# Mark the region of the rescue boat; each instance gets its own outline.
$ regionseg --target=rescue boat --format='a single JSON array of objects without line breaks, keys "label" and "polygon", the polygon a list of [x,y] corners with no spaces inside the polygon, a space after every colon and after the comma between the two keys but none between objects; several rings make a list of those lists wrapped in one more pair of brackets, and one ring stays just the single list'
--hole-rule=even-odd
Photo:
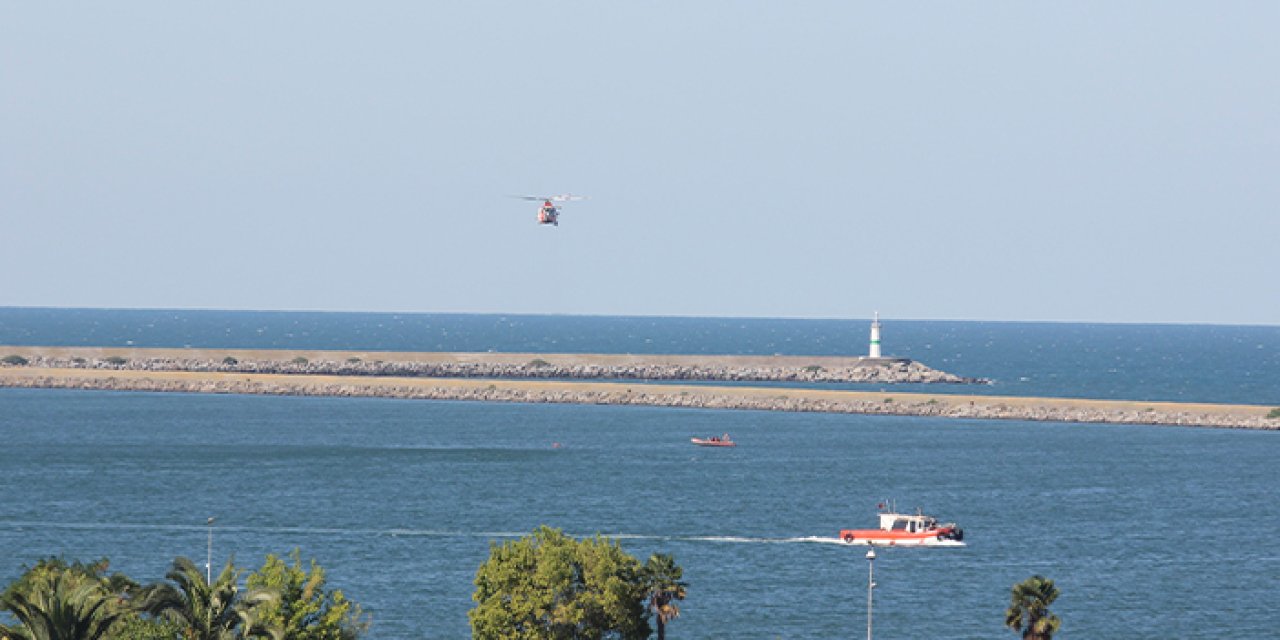
[{"label": "rescue boat", "polygon": [[714,436],[707,438],[691,438],[691,442],[697,446],[718,447],[735,447],[736,443],[730,439],[726,433],[724,436]]},{"label": "rescue boat", "polygon": [[916,514],[903,514],[891,509],[879,513],[879,529],[845,529],[840,531],[840,539],[846,543],[876,546],[963,546],[963,531],[954,523],[939,523],[937,519],[931,516],[925,515],[918,510]]}]

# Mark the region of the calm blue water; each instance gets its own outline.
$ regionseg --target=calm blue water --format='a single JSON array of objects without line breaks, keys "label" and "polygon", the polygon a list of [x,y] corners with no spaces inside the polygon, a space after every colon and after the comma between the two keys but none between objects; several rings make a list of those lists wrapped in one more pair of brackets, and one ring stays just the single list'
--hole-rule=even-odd
[{"label": "calm blue water", "polygon": [[[256,568],[265,554],[299,548],[328,568],[330,580],[374,615],[373,638],[465,638],[474,571],[487,556],[488,544],[549,523],[576,535],[615,534],[632,555],[673,552],[692,586],[672,638],[859,638],[865,628],[866,549],[827,543],[841,527],[873,525],[875,504],[887,497],[961,523],[970,546],[962,549],[884,549],[877,561],[876,637],[1015,638],[1001,626],[1010,586],[1036,572],[1055,579],[1063,594],[1053,609],[1064,618],[1063,639],[1273,637],[1280,558],[1272,533],[1280,527],[1280,502],[1274,499],[1280,433],[1159,427],[1051,424],[646,408],[0,389],[0,581],[7,582],[38,557],[111,558],[114,568],[143,581],[160,579],[176,554],[204,560],[207,516],[217,516],[214,559]],[[491,346],[482,346],[478,327],[542,322],[582,348],[547,347],[543,350],[620,351],[652,339],[653,351],[697,352],[674,326],[702,327],[718,351],[823,353],[813,345],[864,340],[865,323],[669,319],[409,316],[414,326],[438,322],[470,337],[434,344],[395,341],[351,326],[393,316],[333,317],[341,332],[319,314],[228,314],[236,328],[197,312],[121,312],[0,310],[0,343],[243,346],[530,350],[532,331],[491,329]],[[1232,400],[1237,385],[1276,404],[1275,328],[893,322],[886,327],[888,349],[960,373],[998,378],[1034,363],[1032,380],[1050,370],[1062,374],[1042,383],[1067,394],[1095,395],[1117,383],[1155,398],[1185,388],[1199,399]],[[252,343],[239,332],[258,323],[266,335],[297,321],[329,337],[319,342]],[[122,324],[118,315],[168,313],[202,324],[211,334]],[[1240,361],[1173,346],[1208,336],[1233,345]],[[694,449],[688,437],[729,431],[742,445],[732,450]],[[1114,361],[1139,377],[1072,369],[1079,360]],[[1196,365],[1175,374],[1148,355]],[[1117,360],[1085,344],[1112,345],[1125,356]],[[907,350],[949,355],[952,366]],[[1014,345],[1040,345],[1033,355],[1014,353]],[[43,328],[39,315],[49,314],[61,329]]]}]

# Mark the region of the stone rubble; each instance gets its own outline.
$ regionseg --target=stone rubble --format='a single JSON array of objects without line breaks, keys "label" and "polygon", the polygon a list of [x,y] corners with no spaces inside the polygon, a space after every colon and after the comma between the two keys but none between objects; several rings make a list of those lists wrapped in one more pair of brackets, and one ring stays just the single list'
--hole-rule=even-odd
[{"label": "stone rubble", "polygon": [[122,362],[105,359],[64,358],[31,356],[27,366],[33,367],[123,370],[399,377],[528,379],[709,381],[734,382],[875,383],[924,383],[975,384],[988,383],[984,379],[963,377],[933,369],[918,362],[902,359],[886,359],[847,367],[827,368],[815,366],[725,366],[633,364],[629,365],[553,364],[538,360],[526,364],[409,362],[259,361],[243,360],[232,363],[205,359],[149,358],[128,359]]},{"label": "stone rubble", "polygon": [[28,378],[0,378],[0,387],[80,389],[127,391],[393,398],[498,402],[630,405],[719,409],[915,416],[980,419],[1161,425],[1280,430],[1280,418],[1150,410],[1107,410],[1087,407],[1009,406],[998,404],[958,404],[918,401],[899,395],[894,402],[857,400],[842,401],[778,395],[763,398],[719,393],[713,388],[696,392],[666,393],[640,385],[627,391],[597,390],[515,389],[492,386],[422,386],[374,384],[333,384],[310,381],[303,375],[286,383],[249,380],[175,380],[148,378],[121,378],[87,371],[85,377],[40,376]]}]

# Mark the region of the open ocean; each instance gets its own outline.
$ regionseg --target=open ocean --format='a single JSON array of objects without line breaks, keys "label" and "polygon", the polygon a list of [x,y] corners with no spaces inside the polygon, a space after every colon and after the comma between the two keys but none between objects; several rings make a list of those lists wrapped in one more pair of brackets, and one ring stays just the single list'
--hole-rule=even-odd
[{"label": "open ocean", "polygon": [[[1062,593],[1055,606],[1066,639],[1276,637],[1275,593],[1280,584],[1279,433],[1187,428],[617,407],[0,389],[0,582],[7,583],[42,556],[100,559],[142,582],[159,580],[177,554],[204,563],[207,516],[215,516],[214,560],[256,569],[266,554],[300,549],[328,569],[330,582],[372,613],[371,638],[466,638],[474,573],[491,544],[548,524],[576,535],[615,535],[631,555],[673,552],[691,586],[671,638],[846,638],[866,635],[866,548],[835,543],[839,528],[874,526],[876,503],[889,498],[962,525],[968,546],[956,549],[878,549],[875,637],[1014,638],[1002,625],[1011,585],[1037,572],[1055,580]],[[869,321],[0,308],[0,344],[382,350],[843,355],[865,353]],[[884,351],[960,375],[992,378],[992,386],[928,386],[929,391],[1243,403],[1280,406],[1280,327],[913,321],[884,319]],[[727,432],[741,445],[731,450],[694,449],[689,437]]]}]

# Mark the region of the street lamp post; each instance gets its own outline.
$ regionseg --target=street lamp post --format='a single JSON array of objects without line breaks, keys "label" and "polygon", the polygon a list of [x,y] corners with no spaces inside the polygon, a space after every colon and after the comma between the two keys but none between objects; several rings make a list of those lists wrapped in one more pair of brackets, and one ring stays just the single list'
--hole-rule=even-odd
[{"label": "street lamp post", "polygon": [[208,545],[206,567],[206,580],[207,584],[211,584],[211,567],[212,545],[212,537],[213,525],[215,521],[215,517],[210,517],[207,519],[208,531]]},{"label": "street lamp post", "polygon": [[866,556],[869,566],[868,592],[867,601],[867,640],[872,640],[872,625],[873,603],[873,590],[876,585],[874,581],[874,561],[877,557],[873,548],[867,552]]}]

